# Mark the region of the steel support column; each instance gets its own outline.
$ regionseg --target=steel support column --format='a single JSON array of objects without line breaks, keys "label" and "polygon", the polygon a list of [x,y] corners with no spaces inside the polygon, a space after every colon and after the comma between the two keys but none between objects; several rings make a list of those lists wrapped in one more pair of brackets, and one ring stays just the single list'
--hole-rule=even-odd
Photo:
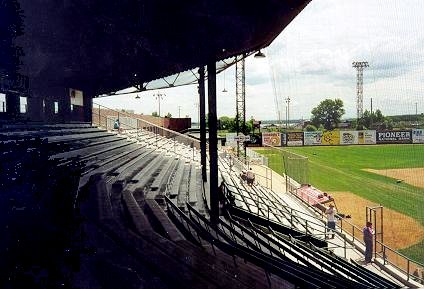
[{"label": "steel support column", "polygon": [[94,93],[88,92],[87,94],[85,90],[84,93],[83,99],[84,113],[84,122],[92,122],[92,95],[94,95]]},{"label": "steel support column", "polygon": [[210,207],[211,211],[210,213],[211,221],[216,221],[219,217],[218,188],[218,165],[217,142],[217,119],[216,96],[216,65],[214,61],[207,64],[208,76],[208,107],[209,113],[208,117],[209,131],[209,148],[210,170],[210,176],[209,180],[210,184]]},{"label": "steel support column", "polygon": [[207,146],[206,145],[206,136],[205,101],[205,70],[203,66],[199,68],[198,92],[199,94],[199,108],[200,112],[199,116],[200,128],[200,143],[201,155],[202,175],[202,179],[205,183],[207,181],[206,150]]},{"label": "steel support column", "polygon": [[70,108],[71,102],[70,97],[70,93],[68,88],[58,88],[56,94],[54,94],[58,97],[59,109],[59,117],[61,122],[65,123],[70,121],[71,113],[71,106]]},{"label": "steel support column", "polygon": [[[243,55],[241,60],[236,62],[236,120],[236,132],[238,136],[241,133],[246,134],[246,121],[245,98],[245,59]],[[240,148],[243,147],[245,148],[244,143],[237,142],[237,156],[239,156]]]},{"label": "steel support column", "polygon": [[39,95],[33,94],[32,96],[28,98],[28,113],[31,120],[32,121],[43,121],[44,119],[43,104],[43,100],[41,96]]},{"label": "steel support column", "polygon": [[20,115],[20,102],[19,95],[18,93],[10,92],[6,92],[6,110],[7,116],[9,120],[14,121],[18,120]]}]

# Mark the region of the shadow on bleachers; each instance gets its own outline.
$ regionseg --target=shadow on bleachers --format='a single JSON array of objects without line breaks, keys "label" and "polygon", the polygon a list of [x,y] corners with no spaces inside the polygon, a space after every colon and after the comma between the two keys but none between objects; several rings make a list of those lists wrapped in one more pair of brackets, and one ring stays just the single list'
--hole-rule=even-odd
[{"label": "shadow on bleachers", "polygon": [[249,288],[397,288],[389,282],[361,267],[335,256],[325,249],[327,243],[316,236],[318,230],[307,217],[283,204],[271,193],[262,189],[236,186],[237,179],[226,177],[227,189],[235,198],[235,207],[217,223],[210,223],[201,179],[199,153],[194,147],[146,130],[127,130],[123,136],[84,124],[70,125],[8,127],[1,129],[0,151],[2,158],[0,166],[1,209],[4,217],[0,218],[2,237],[1,288]]}]

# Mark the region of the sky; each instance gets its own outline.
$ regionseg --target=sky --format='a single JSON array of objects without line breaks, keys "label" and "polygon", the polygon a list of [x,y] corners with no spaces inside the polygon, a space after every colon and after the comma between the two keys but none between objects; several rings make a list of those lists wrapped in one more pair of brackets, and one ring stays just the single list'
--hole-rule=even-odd
[{"label": "sky", "polygon": [[[280,111],[281,118],[285,119],[286,105],[285,98],[290,97],[290,119],[309,119],[313,108],[326,98],[339,98],[343,100],[346,113],[343,118],[356,117],[356,71],[352,66],[352,61],[368,61],[369,67],[364,70],[364,87],[363,108],[370,110],[371,97],[373,104],[373,110],[380,109],[384,115],[412,114],[424,112],[424,26],[422,19],[424,12],[424,0],[312,0],[310,4],[293,20],[264,52],[267,58],[259,59],[251,57],[246,59],[246,118],[261,120],[277,119]],[[158,102],[153,95],[159,92],[165,94],[161,103],[161,115],[171,113],[173,117],[180,117],[190,116],[195,123],[198,119],[198,98],[196,85],[140,92],[140,99],[135,99],[135,94],[98,98],[93,101],[114,109],[131,109],[138,113],[149,114],[158,110]],[[217,108],[218,116],[235,116],[236,111],[235,90],[235,67],[231,67],[217,76]],[[224,85],[227,92],[222,92]]]}]

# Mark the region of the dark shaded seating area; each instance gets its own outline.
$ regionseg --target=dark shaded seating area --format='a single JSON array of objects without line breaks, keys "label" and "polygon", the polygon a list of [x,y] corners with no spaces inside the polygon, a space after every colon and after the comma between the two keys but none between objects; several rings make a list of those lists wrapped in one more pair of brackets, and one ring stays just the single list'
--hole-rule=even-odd
[{"label": "dark shaded seating area", "polygon": [[[269,192],[258,186],[254,191],[239,185],[232,175],[226,175],[226,196],[235,195],[235,205],[215,223],[209,219],[206,197],[196,150],[160,136],[155,136],[153,142],[151,133],[140,132],[132,139],[83,124],[8,128],[1,129],[0,152],[2,156],[0,176],[1,180],[2,237],[1,288],[398,288],[398,286],[371,272],[328,251],[326,241],[309,234],[301,218]],[[264,207],[275,217],[265,217]],[[259,197],[263,202],[254,201]]]},{"label": "dark shaded seating area", "polygon": [[[205,214],[203,187],[200,174],[200,166],[194,149],[159,136],[152,142],[150,133],[139,133],[136,141],[84,124],[68,125],[28,126],[2,128],[0,146],[2,157],[1,167],[2,209],[2,239],[1,288],[265,288],[267,277],[262,271],[261,280],[254,280],[228,257],[216,258],[205,248],[199,247],[187,240],[170,219],[160,204],[164,204],[165,193],[173,197],[172,201],[182,210],[188,212],[189,203]],[[295,288],[286,286],[273,288]]]}]

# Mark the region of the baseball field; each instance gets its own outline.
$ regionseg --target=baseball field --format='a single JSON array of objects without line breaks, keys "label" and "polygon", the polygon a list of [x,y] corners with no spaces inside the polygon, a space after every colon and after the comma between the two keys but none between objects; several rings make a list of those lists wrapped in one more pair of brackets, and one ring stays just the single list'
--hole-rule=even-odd
[{"label": "baseball field", "polygon": [[[391,247],[396,249],[420,263],[424,263],[424,145],[368,145],[364,146],[292,147],[283,149],[309,158],[308,165],[308,181],[314,186],[333,195],[340,210],[347,214],[351,214],[353,222],[361,228],[365,221],[365,206],[384,205],[384,225],[385,243]],[[257,151],[269,157],[269,166],[274,170],[282,174],[284,170],[281,153],[277,150],[264,148]]]}]

